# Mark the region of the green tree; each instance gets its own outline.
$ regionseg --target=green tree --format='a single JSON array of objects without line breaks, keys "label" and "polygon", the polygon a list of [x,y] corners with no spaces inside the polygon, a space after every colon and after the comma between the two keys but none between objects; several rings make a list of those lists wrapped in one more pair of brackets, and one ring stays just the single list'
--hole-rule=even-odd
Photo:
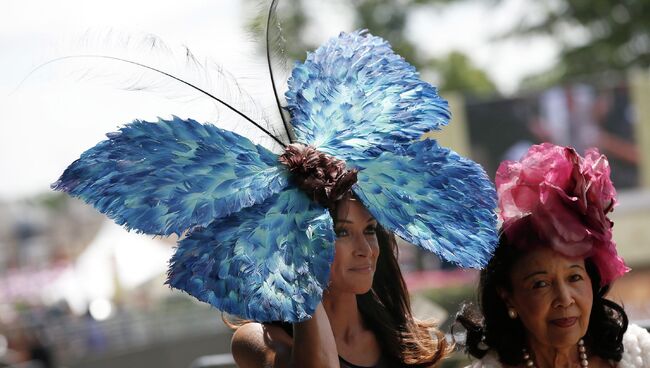
[{"label": "green tree", "polygon": [[439,87],[442,92],[460,91],[476,95],[487,95],[496,93],[497,89],[495,85],[484,71],[473,65],[470,59],[464,54],[455,50],[444,58],[432,61],[432,69],[441,74],[441,82]]},{"label": "green tree", "polygon": [[[357,0],[348,2],[343,2],[353,14],[355,29],[367,29],[374,34],[378,35],[390,42],[394,50],[421,71],[429,70],[438,75],[441,83],[442,90],[475,94],[483,94],[497,92],[494,84],[485,73],[472,64],[466,56],[458,52],[454,52],[442,59],[425,58],[415,45],[406,36],[406,28],[409,14],[420,6],[430,6],[453,2],[455,0]],[[281,0],[279,5],[277,14],[284,33],[288,39],[283,51],[289,58],[297,60],[304,59],[305,51],[311,50],[318,46],[311,43],[305,36],[305,30],[310,20],[305,11],[305,3],[316,0]],[[266,12],[260,12],[256,18],[250,23],[249,28],[262,35],[266,26]]]},{"label": "green tree", "polygon": [[[537,14],[539,21],[532,23],[521,24],[509,32],[509,36],[520,37],[543,34],[552,36],[564,43],[559,65],[544,74],[561,78],[573,78],[581,75],[599,73],[606,71],[624,70],[634,67],[650,68],[650,1],[646,0],[558,0],[550,4],[545,1],[531,2],[531,13]],[[565,35],[578,33],[582,35],[578,41],[569,39]]]}]

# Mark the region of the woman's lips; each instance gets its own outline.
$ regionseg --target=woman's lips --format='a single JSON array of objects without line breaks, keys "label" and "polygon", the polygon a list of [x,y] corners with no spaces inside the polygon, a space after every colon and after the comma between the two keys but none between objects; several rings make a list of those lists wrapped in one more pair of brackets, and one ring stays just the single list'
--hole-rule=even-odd
[{"label": "woman's lips", "polygon": [[372,266],[364,266],[360,267],[355,267],[350,269],[350,271],[362,273],[368,273],[372,272]]},{"label": "woman's lips", "polygon": [[564,318],[551,320],[550,322],[555,325],[559,327],[566,328],[573,326],[577,321],[579,319],[576,317],[571,317],[569,318]]}]

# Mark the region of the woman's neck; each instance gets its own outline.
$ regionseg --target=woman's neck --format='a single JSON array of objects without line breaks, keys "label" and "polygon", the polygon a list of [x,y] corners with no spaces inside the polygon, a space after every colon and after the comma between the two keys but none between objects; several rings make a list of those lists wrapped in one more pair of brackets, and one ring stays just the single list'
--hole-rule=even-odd
[{"label": "woman's neck", "polygon": [[557,348],[550,346],[541,344],[531,339],[529,339],[528,343],[535,359],[535,366],[539,368],[566,367],[580,367],[580,362],[577,344],[563,348]]},{"label": "woman's neck", "polygon": [[352,342],[358,334],[363,332],[365,329],[361,315],[357,305],[356,295],[352,293],[339,293],[330,291],[325,293],[323,297],[323,305],[328,317],[334,336],[336,340],[348,343]]}]

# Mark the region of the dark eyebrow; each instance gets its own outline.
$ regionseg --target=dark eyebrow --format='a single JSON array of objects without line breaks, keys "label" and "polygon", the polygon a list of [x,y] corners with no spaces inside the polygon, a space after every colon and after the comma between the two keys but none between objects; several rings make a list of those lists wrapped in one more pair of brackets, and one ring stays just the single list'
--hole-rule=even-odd
[{"label": "dark eyebrow", "polygon": [[545,271],[537,271],[532,273],[531,273],[524,277],[523,280],[526,280],[534,276],[542,274],[543,275],[547,274],[547,272]]},{"label": "dark eyebrow", "polygon": [[[531,273],[524,277],[523,280],[525,280],[537,275],[543,275],[548,273],[545,271],[537,271],[532,273]],[[571,268],[575,268],[582,269],[584,272],[584,268],[581,266],[577,264],[575,264],[568,267]]]},{"label": "dark eyebrow", "polygon": [[[334,220],[335,224],[342,223],[346,223],[351,224],[352,222],[348,220],[344,219],[336,219]],[[373,217],[370,217],[367,221],[367,223],[369,223],[377,220]]]},{"label": "dark eyebrow", "polygon": [[587,273],[586,269],[582,266],[578,264],[575,264],[570,266],[566,269],[571,270],[576,269],[581,270],[586,273]]}]

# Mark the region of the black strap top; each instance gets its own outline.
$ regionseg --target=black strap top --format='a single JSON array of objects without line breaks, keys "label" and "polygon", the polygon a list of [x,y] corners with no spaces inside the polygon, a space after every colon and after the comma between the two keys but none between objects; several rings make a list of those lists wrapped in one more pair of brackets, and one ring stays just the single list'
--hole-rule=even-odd
[{"label": "black strap top", "polygon": [[[377,364],[368,367],[355,365],[351,363],[346,361],[346,360],[339,356],[340,367],[343,368],[389,368],[389,365],[385,359],[381,356]],[[281,327],[287,334],[293,338],[293,328],[290,323],[282,322],[273,322],[269,324],[272,324]]]},{"label": "black strap top", "polygon": [[342,368],[388,368],[388,367],[385,363],[384,365],[384,361],[380,356],[380,359],[378,363],[372,366],[361,366],[355,365],[346,361],[346,360],[339,356],[340,366]]}]

